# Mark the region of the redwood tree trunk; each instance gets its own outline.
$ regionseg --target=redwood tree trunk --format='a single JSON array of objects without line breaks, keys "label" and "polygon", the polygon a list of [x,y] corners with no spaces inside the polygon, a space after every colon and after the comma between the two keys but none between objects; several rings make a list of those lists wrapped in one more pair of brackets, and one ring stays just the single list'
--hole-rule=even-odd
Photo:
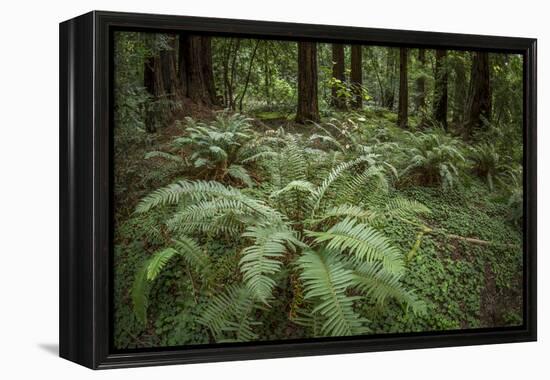
[{"label": "redwood tree trunk", "polygon": [[318,122],[320,119],[318,106],[317,71],[317,47],[315,42],[298,42],[298,104],[296,118],[296,122],[300,123],[304,123],[308,121]]},{"label": "redwood tree trunk", "polygon": [[163,93],[171,99],[176,99],[180,94],[180,89],[177,71],[176,47],[175,44],[176,40],[174,36],[170,36],[168,42],[171,48],[166,50],[161,50],[159,56],[162,80]]},{"label": "redwood tree trunk", "polygon": [[408,71],[407,66],[408,62],[408,52],[407,48],[402,47],[400,50],[400,70],[399,93],[398,120],[397,121],[399,127],[405,129],[408,125]]},{"label": "redwood tree trunk", "polygon": [[448,88],[448,75],[446,58],[447,54],[447,50],[436,50],[435,78],[434,91],[434,100],[433,117],[436,122],[447,131]]},{"label": "redwood tree trunk", "polygon": [[207,36],[192,36],[182,33],[179,37],[179,67],[178,67],[181,91],[183,95],[198,103],[206,105],[212,105],[217,104],[215,85],[212,64],[211,39]]},{"label": "redwood tree trunk", "polygon": [[475,52],[473,56],[471,76],[469,89],[468,106],[468,111],[465,131],[466,137],[470,137],[472,133],[475,129],[480,129],[484,126],[483,118],[490,122],[491,114],[491,95],[490,80],[489,57],[487,52]]},{"label": "redwood tree trunk", "polygon": [[352,105],[354,109],[361,109],[363,104],[362,85],[362,45],[351,45],[351,67],[350,80],[352,92]]},{"label": "redwood tree trunk", "polygon": [[[345,81],[345,60],[344,45],[340,44],[332,44],[332,77],[337,80],[339,80],[342,85]],[[346,97],[339,93],[339,89],[342,87],[338,85],[334,85],[332,88],[331,97],[331,103],[333,107],[340,110],[344,110],[346,107]]]}]

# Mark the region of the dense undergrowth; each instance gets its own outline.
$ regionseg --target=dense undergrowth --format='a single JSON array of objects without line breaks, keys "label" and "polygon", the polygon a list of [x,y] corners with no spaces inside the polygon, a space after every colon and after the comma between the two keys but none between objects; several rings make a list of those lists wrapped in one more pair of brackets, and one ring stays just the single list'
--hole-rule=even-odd
[{"label": "dense undergrowth", "polygon": [[299,125],[272,115],[257,114],[254,119],[219,111],[215,118],[198,121],[189,117],[153,134],[115,132],[115,347],[123,348],[182,345],[237,341],[293,339],[315,337],[521,325],[522,243],[521,239],[522,201],[521,172],[518,160],[503,153],[489,136],[477,139],[485,143],[473,146],[437,128],[405,131],[395,127],[396,114],[382,109],[368,108],[358,113],[333,113],[318,124]]}]

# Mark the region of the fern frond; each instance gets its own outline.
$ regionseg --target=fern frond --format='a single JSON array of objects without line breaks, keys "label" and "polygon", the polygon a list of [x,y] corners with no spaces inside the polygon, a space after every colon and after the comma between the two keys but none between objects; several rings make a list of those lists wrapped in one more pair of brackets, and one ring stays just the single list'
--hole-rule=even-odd
[{"label": "fern frond", "polygon": [[196,273],[202,274],[208,271],[211,265],[211,260],[207,253],[202,250],[195,240],[189,237],[182,235],[180,235],[177,239],[173,239],[174,248],[177,252],[177,254],[183,258],[187,265],[193,269]]},{"label": "fern frond", "polygon": [[160,158],[171,161],[180,163],[184,162],[183,158],[177,155],[160,151],[152,151],[147,153],[146,153],[144,157],[145,159]]},{"label": "fern frond", "polygon": [[254,183],[248,172],[243,166],[235,164],[231,164],[227,170],[227,174],[233,178],[242,181],[246,186],[250,187],[254,186]]},{"label": "fern frond", "polygon": [[331,218],[354,218],[361,221],[368,221],[375,215],[372,211],[363,209],[363,208],[358,206],[347,204],[343,204],[338,206],[333,207],[325,211],[316,221],[322,221]]},{"label": "fern frond", "polygon": [[270,197],[275,198],[287,193],[291,191],[301,191],[309,193],[314,194],[316,188],[313,184],[308,181],[304,180],[296,180],[289,183],[283,188],[279,190],[275,191],[271,193]]},{"label": "fern frond", "polygon": [[272,276],[280,270],[282,263],[280,259],[288,249],[295,251],[295,245],[304,245],[295,237],[293,232],[283,226],[279,227],[275,226],[254,226],[248,228],[242,236],[254,239],[254,245],[245,248],[242,252],[242,257],[240,261],[241,272],[243,273],[243,279],[255,298],[262,302],[267,304],[268,300],[271,296],[275,283]]},{"label": "fern frond", "polygon": [[400,281],[402,276],[384,270],[380,263],[363,263],[356,268],[353,275],[352,286],[359,290],[364,294],[372,299],[379,304],[384,304],[388,298],[393,298],[398,302],[403,304],[407,309],[411,309],[415,314],[422,313],[425,309],[425,304],[417,298],[415,294],[411,291],[405,290]]},{"label": "fern frond", "polygon": [[317,244],[328,242],[326,246],[329,249],[342,252],[347,250],[356,258],[358,262],[365,262],[381,261],[385,269],[393,273],[400,273],[403,269],[403,260],[400,251],[395,247],[391,243],[383,234],[366,224],[359,223],[354,219],[348,218],[335,225],[325,232],[318,232],[306,231],[307,236],[314,237]]},{"label": "fern frond", "polygon": [[259,324],[259,322],[254,322],[252,313],[256,308],[254,300],[249,291],[246,287],[234,285],[230,285],[226,287],[225,291],[212,298],[204,310],[200,318],[198,319],[198,323],[208,327],[218,342],[226,341],[251,341],[257,339],[258,335],[253,330],[253,326]]},{"label": "fern frond", "polygon": [[147,260],[139,269],[136,273],[135,276],[131,291],[131,298],[132,300],[134,313],[138,321],[143,324],[146,324],[147,318],[148,298],[148,294],[150,286],[149,282],[147,279],[147,270],[149,262]]},{"label": "fern frond", "polygon": [[321,327],[321,334],[325,336],[341,336],[362,334],[368,331],[364,324],[368,321],[360,316],[353,310],[353,302],[359,298],[346,295],[347,289],[352,285],[353,273],[349,270],[345,269],[343,264],[327,251],[318,251],[306,250],[298,261],[301,272],[300,278],[304,285],[305,291],[305,299],[309,300],[314,303],[313,314],[318,314],[323,317],[323,323]]},{"label": "fern frond", "polygon": [[341,176],[343,172],[360,163],[367,161],[369,158],[362,156],[354,160],[343,163],[335,167],[329,174],[321,184],[317,188],[311,198],[312,206],[311,217],[313,217],[318,209],[325,194],[330,186]]},{"label": "fern frond", "polygon": [[385,206],[385,213],[387,216],[406,217],[417,214],[427,214],[431,212],[425,205],[415,200],[411,200],[404,198],[399,197],[388,200]]},{"label": "fern frond", "polygon": [[171,259],[175,255],[178,253],[174,248],[169,247],[169,248],[164,249],[157,252],[151,257],[147,266],[147,273],[146,277],[148,281],[152,281],[156,279],[156,278]]}]

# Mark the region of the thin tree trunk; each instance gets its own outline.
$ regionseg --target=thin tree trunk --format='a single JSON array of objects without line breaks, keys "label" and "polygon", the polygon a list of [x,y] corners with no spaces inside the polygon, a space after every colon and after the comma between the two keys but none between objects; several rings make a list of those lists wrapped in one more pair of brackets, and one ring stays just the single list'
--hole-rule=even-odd
[{"label": "thin tree trunk", "polygon": [[397,122],[399,127],[405,129],[408,127],[408,71],[407,67],[408,61],[408,52],[407,48],[402,47],[400,50],[400,72],[399,97],[398,116],[398,120]]},{"label": "thin tree trunk", "polygon": [[[416,92],[417,92],[415,100],[416,110],[418,112],[422,112],[425,107],[425,100],[426,96],[425,89],[425,85],[426,79],[423,72],[419,76],[416,81]],[[425,49],[420,48],[418,51],[418,61],[420,65],[422,72],[425,68],[426,58],[426,53]]]},{"label": "thin tree trunk", "polygon": [[231,65],[231,72],[229,86],[230,100],[229,105],[232,110],[235,110],[236,106],[235,103],[236,99],[233,95],[234,91],[234,87],[236,72],[237,60],[238,54],[240,49],[241,41],[240,39],[237,39]]},{"label": "thin tree trunk", "polygon": [[352,107],[355,109],[361,109],[363,104],[362,77],[362,45],[351,45],[351,66],[350,81],[352,93]]},{"label": "thin tree trunk", "polygon": [[482,129],[484,125],[483,118],[490,122],[491,116],[491,95],[490,80],[489,57],[488,52],[475,52],[473,56],[468,102],[468,112],[465,131],[466,137],[471,137],[473,131],[477,129]]},{"label": "thin tree trunk", "polygon": [[395,59],[394,48],[386,48],[386,78],[383,97],[383,106],[391,110],[393,109],[395,97],[394,79],[395,71]]},{"label": "thin tree trunk", "polygon": [[464,63],[460,56],[455,56],[453,63],[455,78],[453,99],[452,118],[452,123],[456,129],[462,129],[462,125],[464,120],[465,106],[467,94],[466,83],[466,75],[465,70]]},{"label": "thin tree trunk", "polygon": [[308,121],[318,122],[320,119],[318,106],[317,71],[317,47],[315,42],[298,42],[298,105],[297,109],[296,122],[301,123],[305,123]]},{"label": "thin tree trunk", "polygon": [[344,110],[346,107],[346,101],[345,96],[338,92],[342,89],[341,88],[345,81],[345,60],[344,45],[340,44],[332,44],[332,75],[333,79],[340,81],[340,83],[333,85],[331,91],[331,105],[335,108],[339,110]]},{"label": "thin tree trunk", "polygon": [[252,66],[255,58],[258,47],[260,43],[260,40],[257,40],[255,45],[253,51],[249,64],[246,77],[245,84],[243,91],[240,97],[239,104],[239,112],[242,112],[243,106],[243,101],[245,97],[248,87],[250,79]]},{"label": "thin tree trunk", "polygon": [[436,50],[435,82],[434,87],[434,99],[433,118],[440,126],[447,130],[448,87],[447,53],[447,50]]}]

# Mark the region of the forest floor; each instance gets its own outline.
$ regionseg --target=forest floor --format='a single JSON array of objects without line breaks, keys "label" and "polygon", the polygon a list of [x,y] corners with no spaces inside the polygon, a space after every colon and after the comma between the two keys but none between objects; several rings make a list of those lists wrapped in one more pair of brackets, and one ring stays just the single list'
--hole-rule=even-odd
[{"label": "forest floor", "polygon": [[[439,187],[409,186],[398,187],[392,191],[425,204],[432,212],[422,221],[433,230],[422,237],[419,248],[407,264],[408,270],[404,280],[428,305],[428,312],[419,317],[403,313],[399,305],[395,304],[383,309],[365,304],[365,313],[374,324],[373,331],[378,333],[461,329],[520,325],[522,321],[522,242],[521,231],[507,219],[508,212],[506,204],[481,181],[472,177],[459,189],[443,190]],[[147,236],[158,232],[154,226],[145,225],[133,212],[138,201],[149,192],[182,177],[181,166],[158,159],[144,160],[145,152],[161,149],[174,137],[184,132],[174,124],[145,139],[126,137],[125,144],[131,144],[131,148],[116,156],[115,169],[116,186],[115,191],[116,216],[115,256],[117,323],[120,327],[115,338],[120,346],[139,346],[160,342],[156,336],[168,333],[158,324],[145,333],[139,332],[131,316],[131,302],[129,291],[135,269],[143,257],[123,248],[135,244],[148,250]],[[403,252],[408,252],[417,238],[418,230],[414,225],[390,224],[384,231]],[[275,128],[282,125],[292,133],[306,133],[308,129],[274,113],[257,114],[252,123],[260,128]],[[372,114],[368,116],[392,129],[396,114],[386,113],[381,115]],[[468,238],[488,242],[479,244]],[[163,314],[163,306],[159,306],[157,313]]]}]

